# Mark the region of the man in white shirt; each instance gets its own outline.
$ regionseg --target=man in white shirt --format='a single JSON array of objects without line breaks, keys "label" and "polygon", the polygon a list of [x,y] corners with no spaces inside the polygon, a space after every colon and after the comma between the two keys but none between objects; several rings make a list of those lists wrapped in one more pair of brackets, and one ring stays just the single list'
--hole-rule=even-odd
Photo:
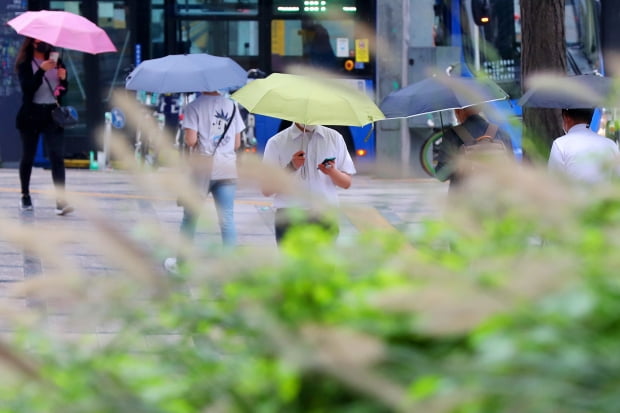
[{"label": "man in white shirt", "polygon": [[593,109],[562,109],[563,129],[568,132],[554,141],[552,147],[548,164],[549,170],[562,173],[579,182],[588,183],[595,183],[610,179],[618,169],[614,165],[618,156],[618,145],[613,141],[592,131],[589,126],[593,113]]},{"label": "man in white shirt", "polygon": [[[338,206],[338,188],[348,189],[356,171],[342,135],[332,129],[326,127],[293,123],[290,127],[278,133],[268,140],[264,153],[263,161],[290,171],[307,196],[303,198],[280,192],[281,188],[263,187],[263,195],[268,196],[274,195],[276,242],[280,242],[293,225],[311,223],[318,224],[337,233],[338,229],[337,224],[327,218],[323,211],[325,206]],[[305,217],[300,223],[292,219],[291,209],[303,210]]]}]

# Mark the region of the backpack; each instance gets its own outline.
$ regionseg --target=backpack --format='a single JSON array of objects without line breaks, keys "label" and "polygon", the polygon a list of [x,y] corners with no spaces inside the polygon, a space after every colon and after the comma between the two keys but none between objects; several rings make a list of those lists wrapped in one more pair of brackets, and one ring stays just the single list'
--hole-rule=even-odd
[{"label": "backpack", "polygon": [[480,170],[485,162],[497,162],[498,159],[508,159],[508,151],[504,142],[496,137],[498,130],[498,126],[493,124],[489,124],[484,134],[475,139],[466,128],[462,125],[455,126],[453,130],[463,142],[459,149],[459,172],[467,174]]}]

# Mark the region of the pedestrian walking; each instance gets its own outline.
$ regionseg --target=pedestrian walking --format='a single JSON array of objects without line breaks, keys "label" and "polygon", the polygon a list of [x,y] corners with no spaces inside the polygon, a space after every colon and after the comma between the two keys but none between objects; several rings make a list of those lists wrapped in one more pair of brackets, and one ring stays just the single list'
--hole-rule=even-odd
[{"label": "pedestrian walking", "polygon": [[[338,206],[338,188],[347,189],[351,186],[352,178],[356,171],[342,135],[330,128],[319,125],[315,126],[298,123],[294,123],[268,140],[264,153],[263,162],[285,169],[292,174],[305,196],[295,197],[282,192],[282,188],[275,188],[269,183],[263,184],[263,195],[274,196],[275,218],[275,233],[276,241],[279,245],[293,227],[314,224],[322,226],[335,235],[339,232],[337,220],[331,217],[326,207]],[[303,214],[295,213],[301,209]]]},{"label": "pedestrian walking", "polygon": [[590,129],[589,125],[593,115],[594,109],[562,109],[562,116],[563,129],[567,133],[553,141],[547,168],[553,172],[557,172],[565,175],[578,182],[593,184],[610,179],[619,174],[617,165],[619,152],[617,143],[606,137],[600,135]]},{"label": "pedestrian walking", "polygon": [[[211,193],[214,199],[223,243],[225,247],[232,247],[236,245],[237,237],[234,216],[234,202],[237,182],[236,151],[240,147],[241,137],[241,132],[246,128],[235,102],[221,95],[215,91],[204,92],[185,107],[183,123],[185,144],[189,147],[194,161],[200,162],[202,156],[205,163],[212,160],[210,175],[206,182],[198,182],[206,194]],[[183,217],[180,226],[181,233],[189,240],[194,240],[197,226],[198,214],[187,206],[183,206]],[[164,266],[169,272],[176,273],[183,257],[168,257],[164,262]]]},{"label": "pedestrian walking", "polygon": [[449,180],[449,190],[453,191],[458,188],[464,178],[462,171],[459,171],[459,156],[463,155],[463,148],[468,139],[474,141],[466,143],[470,145],[475,145],[477,138],[489,136],[493,141],[501,142],[500,146],[502,153],[497,153],[498,157],[506,155],[506,159],[512,152],[512,145],[509,135],[485,119],[481,114],[479,106],[472,106],[461,109],[455,109],[454,113],[459,124],[448,129],[444,132],[438,153],[438,162],[435,169],[437,178],[441,181]]},{"label": "pedestrian walking", "polygon": [[42,137],[45,150],[50,161],[52,178],[56,192],[56,207],[55,211],[57,215],[66,215],[74,210],[65,200],[64,130],[52,120],[52,110],[57,107],[58,103],[66,93],[68,88],[67,71],[61,59],[54,55],[52,46],[40,40],[26,37],[17,55],[15,68],[19,78],[22,94],[22,103],[16,118],[16,126],[19,131],[22,144],[22,155],[19,167],[19,175],[21,186],[21,195],[20,206],[21,210],[33,210],[33,204],[30,192],[30,181],[34,160],[40,137]]}]

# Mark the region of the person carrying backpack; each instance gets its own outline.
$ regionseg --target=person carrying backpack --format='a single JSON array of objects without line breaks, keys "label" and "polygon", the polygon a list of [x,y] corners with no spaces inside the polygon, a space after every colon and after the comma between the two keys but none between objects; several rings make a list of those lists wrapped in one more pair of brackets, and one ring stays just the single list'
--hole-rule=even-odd
[{"label": "person carrying backpack", "polygon": [[458,187],[464,177],[458,167],[458,157],[472,158],[482,155],[486,157],[495,156],[510,156],[512,152],[511,140],[508,134],[501,130],[495,125],[490,123],[480,115],[480,107],[472,106],[461,109],[455,109],[455,114],[458,124],[446,130],[439,145],[438,162],[435,169],[437,178],[443,182],[449,180],[449,190],[452,191]]}]

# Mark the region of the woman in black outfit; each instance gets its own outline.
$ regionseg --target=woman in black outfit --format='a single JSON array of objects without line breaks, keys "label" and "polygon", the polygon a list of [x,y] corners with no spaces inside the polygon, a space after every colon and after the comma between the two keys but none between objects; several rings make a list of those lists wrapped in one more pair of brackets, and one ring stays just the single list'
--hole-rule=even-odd
[{"label": "woman in black outfit", "polygon": [[73,211],[64,199],[65,176],[64,155],[64,130],[53,122],[51,112],[56,106],[56,100],[61,98],[67,91],[68,86],[66,69],[60,60],[56,61],[49,58],[52,46],[37,39],[26,38],[23,43],[18,53],[15,66],[19,79],[22,92],[22,105],[17,113],[16,126],[19,131],[22,142],[22,156],[19,169],[22,195],[20,205],[22,210],[33,210],[29,188],[32,169],[40,135],[42,136],[45,149],[50,160],[52,177],[57,192],[56,215],[64,215]]}]

